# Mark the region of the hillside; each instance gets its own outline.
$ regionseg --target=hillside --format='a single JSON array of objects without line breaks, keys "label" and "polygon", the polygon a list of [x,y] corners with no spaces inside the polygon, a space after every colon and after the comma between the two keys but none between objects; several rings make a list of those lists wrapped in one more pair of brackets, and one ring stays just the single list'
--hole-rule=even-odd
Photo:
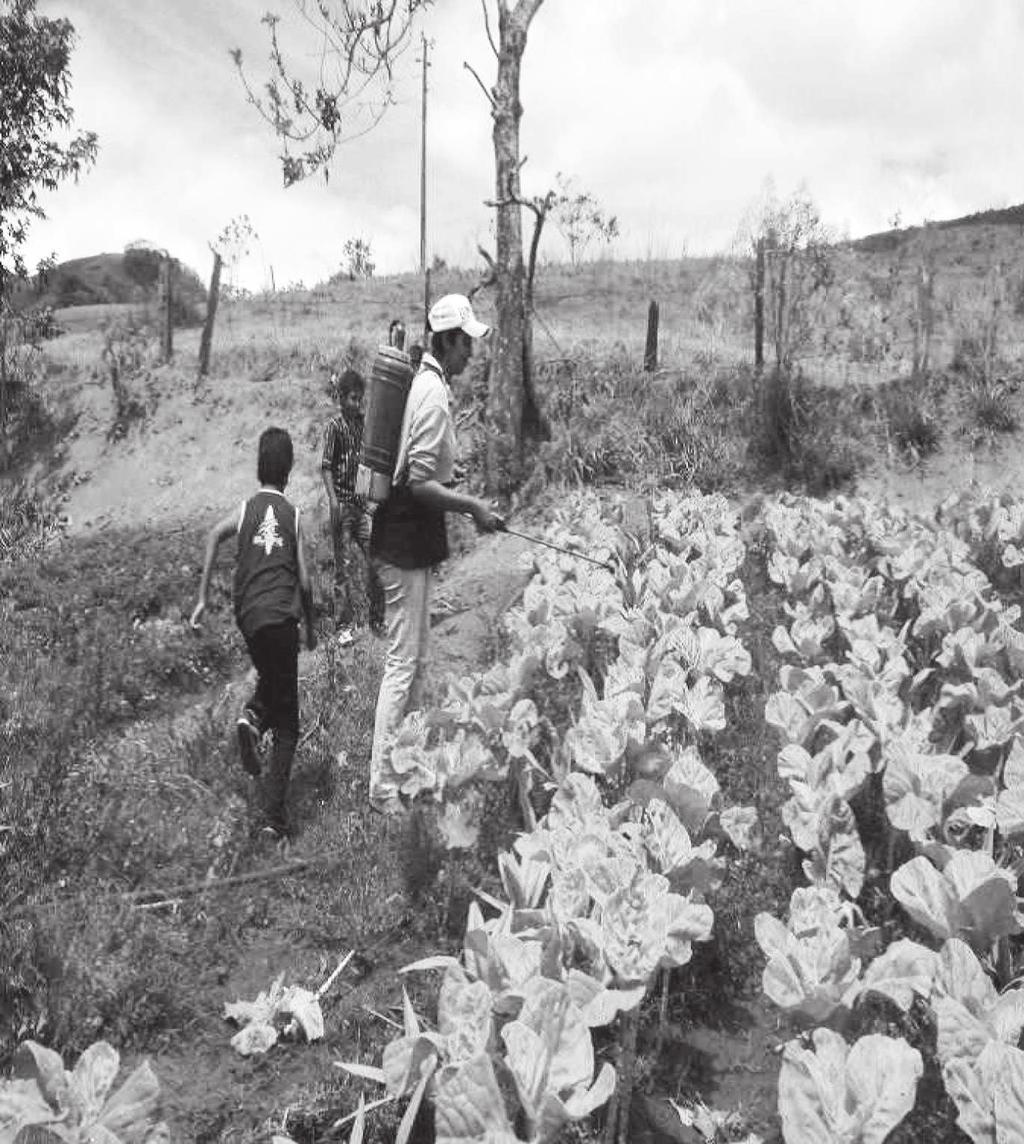
[{"label": "hillside", "polygon": [[[950,219],[932,221],[925,226],[915,226],[891,229],[874,233],[852,240],[849,245],[856,250],[864,252],[889,252],[911,243],[927,230],[952,231],[982,228],[1004,242],[1019,237],[1024,230],[1024,203],[1013,206],[986,210]],[[969,242],[975,238],[976,234],[969,237]],[[1013,233],[1008,228],[1016,228]]]},{"label": "hillside", "polygon": [[[59,263],[41,276],[36,276],[21,284],[14,294],[14,304],[19,310],[33,306],[61,308],[89,305],[141,304],[152,300],[156,293],[159,259],[158,253],[141,246],[137,250],[120,253],[103,253]],[[175,287],[182,304],[190,310],[205,304],[206,290],[195,271],[179,262]]]}]

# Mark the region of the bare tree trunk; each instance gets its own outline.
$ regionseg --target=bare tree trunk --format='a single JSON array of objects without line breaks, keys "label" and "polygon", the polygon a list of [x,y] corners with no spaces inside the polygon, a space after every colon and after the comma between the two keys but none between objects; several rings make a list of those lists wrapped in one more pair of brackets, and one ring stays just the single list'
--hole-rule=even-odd
[{"label": "bare tree trunk", "polygon": [[10,459],[10,453],[8,437],[8,421],[9,409],[8,394],[9,388],[7,342],[6,330],[0,325],[0,472],[7,471]]},{"label": "bare tree trunk", "polygon": [[208,373],[210,356],[216,313],[219,301],[219,290],[222,265],[222,258],[219,252],[213,251],[214,259],[209,288],[205,319],[199,349],[198,378],[206,377]]},{"label": "bare tree trunk", "polygon": [[775,347],[776,365],[779,371],[789,366],[788,327],[788,307],[787,274],[789,253],[782,253],[778,261],[777,276],[775,282],[776,297],[775,302]]},{"label": "bare tree trunk", "polygon": [[517,0],[513,8],[507,0],[498,0],[499,32],[497,80],[492,91],[493,140],[496,170],[496,277],[497,335],[487,400],[488,441],[486,483],[491,495],[508,495],[521,483],[523,472],[524,350],[528,343],[528,318],[525,301],[520,194],[519,128],[523,110],[519,98],[520,69],[530,23],[543,0]]},{"label": "bare tree trunk", "polygon": [[542,414],[537,398],[533,368],[533,341],[534,285],[539,243],[547,215],[549,197],[535,207],[535,222],[528,255],[525,285],[525,311],[523,349],[523,398],[522,427],[524,440],[529,441],[549,440],[550,429]]},{"label": "bare tree trunk", "polygon": [[765,328],[764,313],[765,273],[765,240],[763,236],[757,239],[755,254],[754,293],[754,364],[756,373],[759,377],[764,367],[764,332]]}]

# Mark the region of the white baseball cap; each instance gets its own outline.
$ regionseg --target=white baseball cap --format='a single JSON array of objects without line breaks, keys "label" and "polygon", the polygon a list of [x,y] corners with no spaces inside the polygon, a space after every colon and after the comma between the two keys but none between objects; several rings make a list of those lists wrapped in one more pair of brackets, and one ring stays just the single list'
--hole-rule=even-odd
[{"label": "white baseball cap", "polygon": [[460,294],[449,294],[441,297],[432,306],[428,315],[428,322],[433,332],[460,329],[473,338],[479,338],[488,333],[490,327],[476,319],[468,298]]}]

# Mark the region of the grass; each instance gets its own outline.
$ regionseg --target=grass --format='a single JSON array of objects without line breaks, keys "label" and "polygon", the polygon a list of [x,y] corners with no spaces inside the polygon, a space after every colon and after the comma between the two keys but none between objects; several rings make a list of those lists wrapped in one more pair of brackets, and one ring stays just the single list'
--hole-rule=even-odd
[{"label": "grass", "polygon": [[[427,821],[385,825],[366,816],[366,767],[380,657],[366,644],[343,656],[329,640],[316,656],[302,656],[302,735],[292,787],[293,813],[305,828],[290,858],[315,857],[313,868],[293,876],[175,898],[153,909],[130,892],[152,889],[160,901],[175,887],[278,865],[283,857],[252,836],[256,790],[235,759],[233,715],[245,692],[244,661],[230,615],[225,574],[215,577],[211,620],[198,635],[183,622],[195,590],[201,534],[109,533],[70,539],[46,558],[0,569],[6,611],[1,632],[0,822],[13,828],[0,836],[5,876],[0,905],[0,958],[7,967],[0,993],[0,1068],[6,1068],[17,1041],[31,1035],[72,1055],[103,1036],[126,1052],[154,1054],[169,1076],[194,1065],[195,1053],[213,1052],[224,1084],[236,1066],[224,1054],[228,1035],[219,1011],[228,996],[252,997],[284,969],[289,980],[317,987],[345,948],[357,948],[359,971],[330,1014],[338,1033],[312,1054],[303,1051],[283,1072],[308,1120],[322,1126],[353,1110],[357,1085],[340,1081],[333,1059],[378,1060],[388,1028],[375,1013],[388,1013],[394,1001],[394,970],[423,951],[441,952],[462,935],[472,886],[495,883],[477,857],[450,857]],[[176,1108],[176,1129],[187,1139],[219,1139],[226,1126],[200,1098]],[[242,1117],[252,1133],[280,1106],[282,1087],[262,1087]],[[370,1139],[385,1140],[398,1121],[383,1116]],[[429,981],[411,988],[424,1009]],[[326,539],[318,538],[315,560],[323,564]]]},{"label": "grass", "polygon": [[[456,948],[474,890],[495,886],[494,856],[517,827],[508,793],[498,785],[487,792],[490,829],[477,853],[445,852],[427,815],[387,824],[366,817],[364,784],[381,649],[365,644],[342,656],[330,643],[301,661],[302,736],[293,782],[294,814],[304,827],[290,857],[312,861],[302,872],[153,902],[126,895],[271,869],[283,860],[251,835],[257,791],[238,765],[231,733],[235,706],[245,694],[246,661],[230,618],[226,569],[216,576],[211,620],[199,635],[184,624],[198,582],[203,520],[184,530],[113,529],[49,541],[59,506],[42,507],[28,496],[5,499],[0,525],[17,538],[0,570],[0,824],[13,828],[0,836],[0,962],[11,968],[0,985],[0,1069],[20,1037],[34,1036],[72,1055],[102,1035],[127,1052],[154,1054],[180,1138],[201,1141],[266,1139],[288,1108],[287,1131],[301,1142],[327,1138],[334,1121],[352,1111],[361,1085],[338,1072],[338,1058],[378,1063],[399,994],[394,970],[417,956]],[[527,516],[583,484],[634,491],[693,486],[740,496],[785,485],[819,493],[849,488],[878,456],[914,464],[957,436],[1011,434],[1019,421],[1013,361],[1000,363],[1004,386],[984,390],[973,375],[942,368],[912,379],[894,361],[900,338],[871,341],[866,317],[850,318],[856,361],[810,356],[802,369],[756,379],[749,365],[744,290],[732,264],[689,261],[543,269],[536,331],[538,388],[551,429],[519,506]],[[766,1044],[775,1033],[759,995],[760,958],[750,932],[755,913],[785,905],[793,858],[775,845],[781,794],[761,713],[778,667],[770,635],[781,608],[754,536],[744,575],[753,614],[743,638],[755,658],[752,676],[729,689],[729,730],[702,746],[730,802],[758,805],[769,859],[734,856],[715,900],[716,934],[671,981],[667,1051],[655,1001],[645,1009],[640,1040],[643,1082],[652,1094],[717,1096],[697,1083],[718,1076],[711,1048],[742,1031]],[[227,441],[243,411],[292,425],[314,490],[319,432],[326,410],[325,369],[338,360],[368,370],[373,348],[394,315],[415,330],[422,285],[410,276],[227,304],[218,319],[212,376],[191,416],[224,423]],[[262,1060],[240,1061],[227,1051],[223,1001],[253,996],[283,970],[290,980],[315,988],[352,947],[359,953],[328,1003],[328,1038],[320,1045],[285,1047]],[[48,391],[68,407],[100,363],[101,338],[91,323],[59,317],[71,332],[47,345]],[[155,400],[191,390],[197,330],[176,332],[177,365],[154,372]],[[579,705],[579,680],[569,678],[535,696],[542,713],[562,721]],[[641,367],[647,300],[662,302],[661,368],[648,374]],[[156,403],[145,428],[149,443],[175,440],[172,414]],[[948,1107],[935,1102],[931,1119],[913,1124],[936,1140],[953,1140]],[[755,1127],[775,1131],[769,1083],[757,1081]],[[464,407],[483,387],[484,363],[477,359],[457,394]],[[369,1139],[392,1140],[399,1116],[392,1110],[374,1116]],[[407,982],[419,1011],[430,1012],[433,983],[425,976]],[[314,529],[321,596],[331,570],[327,539]],[[434,290],[465,289],[469,274],[438,274]],[[148,443],[139,435],[110,445],[106,460]],[[594,643],[587,662],[598,680],[608,650]],[[465,434],[479,454],[483,438],[478,419]],[[892,1014],[871,1011],[864,1029],[894,1021]],[[922,1026],[908,1031],[923,1044],[935,1033]],[[460,533],[452,546],[458,554],[472,542]],[[742,1094],[738,1077],[719,1096]]]}]

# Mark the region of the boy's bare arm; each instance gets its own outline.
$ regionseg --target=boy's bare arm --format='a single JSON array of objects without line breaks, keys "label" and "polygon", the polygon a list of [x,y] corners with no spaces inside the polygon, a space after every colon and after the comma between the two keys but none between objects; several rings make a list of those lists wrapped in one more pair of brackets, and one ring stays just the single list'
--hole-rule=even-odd
[{"label": "boy's bare arm", "polygon": [[192,627],[197,629],[206,606],[209,583],[216,554],[220,544],[231,536],[237,534],[238,526],[238,513],[235,512],[223,518],[212,527],[208,534],[205,554],[198,595],[197,603],[192,613],[190,621]]},{"label": "boy's bare arm", "polygon": [[317,645],[316,635],[314,625],[312,591],[311,581],[309,576],[306,556],[304,535],[300,524],[297,530],[297,556],[298,574],[306,637],[306,645],[309,650],[314,650]]},{"label": "boy's bare arm", "polygon": [[327,496],[332,527],[337,527],[337,518],[339,510],[339,504],[334,486],[332,471],[327,467],[322,467],[321,473]]}]

